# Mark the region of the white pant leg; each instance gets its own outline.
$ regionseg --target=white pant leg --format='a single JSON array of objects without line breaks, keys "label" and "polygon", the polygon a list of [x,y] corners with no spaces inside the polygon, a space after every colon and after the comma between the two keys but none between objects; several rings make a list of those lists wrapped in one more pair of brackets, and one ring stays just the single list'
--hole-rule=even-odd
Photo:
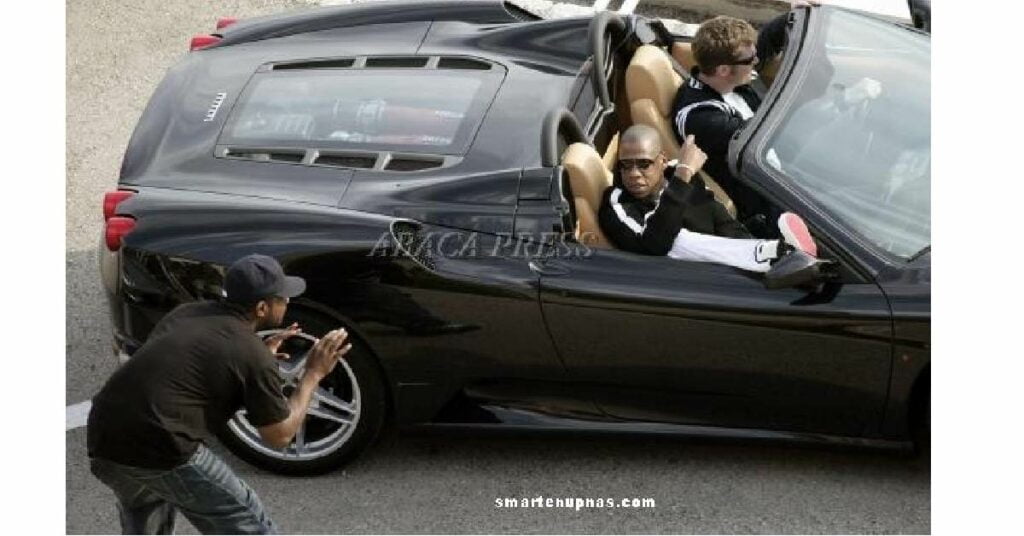
[{"label": "white pant leg", "polygon": [[746,239],[729,238],[697,233],[682,229],[677,235],[667,256],[680,260],[718,263],[754,272],[767,272],[770,267],[770,257],[759,253],[759,247],[774,253],[774,240]]}]

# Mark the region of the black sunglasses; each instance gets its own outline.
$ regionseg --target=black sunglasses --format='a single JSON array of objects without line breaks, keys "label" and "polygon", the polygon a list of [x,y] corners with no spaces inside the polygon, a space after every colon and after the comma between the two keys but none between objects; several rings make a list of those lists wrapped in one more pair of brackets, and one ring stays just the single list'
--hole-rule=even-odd
[{"label": "black sunglasses", "polygon": [[733,61],[727,65],[750,65],[758,63],[758,57],[756,53],[748,58]]},{"label": "black sunglasses", "polygon": [[620,171],[623,172],[627,172],[637,167],[641,172],[646,172],[654,163],[654,161],[649,159],[636,159],[632,160],[626,159],[628,160],[619,160],[617,164]]}]

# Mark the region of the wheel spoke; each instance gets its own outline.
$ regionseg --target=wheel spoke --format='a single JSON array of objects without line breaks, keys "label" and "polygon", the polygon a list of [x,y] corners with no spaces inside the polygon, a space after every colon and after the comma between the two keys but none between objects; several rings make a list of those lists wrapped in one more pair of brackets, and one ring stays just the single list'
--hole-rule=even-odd
[{"label": "wheel spoke", "polygon": [[[327,387],[317,387],[312,394],[306,419],[296,431],[295,436],[289,445],[283,449],[274,448],[263,441],[257,428],[252,425],[244,408],[240,409],[228,423],[229,432],[241,440],[246,448],[272,458],[300,462],[316,459],[334,452],[349,440],[360,420],[361,404],[360,388],[355,375],[345,362],[341,362],[338,367],[342,372],[331,379],[331,383],[324,382]],[[306,339],[283,349],[291,352],[291,358],[278,362],[279,371],[286,393],[293,392],[305,372],[311,348],[317,339],[311,335],[302,333],[296,336]],[[264,338],[280,330],[269,330],[257,333]],[[351,402],[342,398],[343,393],[348,394]],[[312,419],[320,419],[316,425]]]},{"label": "wheel spoke", "polygon": [[343,400],[332,393],[322,388],[318,387],[313,393],[313,399],[317,401],[319,406],[329,408],[334,411],[351,416],[355,416],[358,410],[353,404]]},{"label": "wheel spoke", "polygon": [[317,388],[313,393],[308,412],[308,415],[328,420],[342,424],[351,424],[357,413],[357,409],[351,404],[342,400],[331,393],[321,388]]},{"label": "wheel spoke", "polygon": [[296,454],[300,454],[305,451],[306,447],[305,438],[305,422],[303,422],[298,429],[294,439],[294,443],[293,446]]},{"label": "wheel spoke", "polygon": [[296,357],[292,357],[286,361],[279,362],[279,372],[282,378],[289,381],[297,382],[302,376],[305,370],[307,359],[309,355],[309,350]]},{"label": "wheel spoke", "polygon": [[[296,382],[304,373],[308,356],[313,344],[317,339],[313,335],[305,333],[300,333],[292,337],[309,340],[310,345],[305,351],[298,355],[293,355],[287,360],[278,362],[279,373],[284,380],[288,383]],[[256,332],[260,337],[266,338],[282,331],[281,329],[272,329]]]},{"label": "wheel spoke", "polygon": [[342,424],[348,425],[352,422],[350,417],[346,417],[329,410],[325,410],[320,407],[315,407],[311,406],[307,413],[308,416],[312,416]]}]

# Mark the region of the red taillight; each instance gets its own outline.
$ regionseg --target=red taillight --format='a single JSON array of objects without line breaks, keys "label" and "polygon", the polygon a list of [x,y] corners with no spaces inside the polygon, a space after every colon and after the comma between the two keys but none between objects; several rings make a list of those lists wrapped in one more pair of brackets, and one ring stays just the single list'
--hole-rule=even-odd
[{"label": "red taillight", "polygon": [[115,191],[106,193],[103,200],[103,212],[104,220],[108,220],[115,215],[117,205],[123,201],[134,195],[135,192],[122,190]]},{"label": "red taillight", "polygon": [[110,218],[106,221],[105,234],[105,239],[107,248],[112,251],[116,251],[121,247],[123,237],[134,229],[135,225],[135,219],[128,217],[115,216]]},{"label": "red taillight", "polygon": [[205,48],[218,42],[222,38],[212,35],[205,34],[203,35],[197,35],[192,38],[190,42],[190,51],[193,51]]},{"label": "red taillight", "polygon": [[216,25],[216,29],[220,30],[229,26],[237,22],[239,20],[234,17],[221,17],[217,19]]}]

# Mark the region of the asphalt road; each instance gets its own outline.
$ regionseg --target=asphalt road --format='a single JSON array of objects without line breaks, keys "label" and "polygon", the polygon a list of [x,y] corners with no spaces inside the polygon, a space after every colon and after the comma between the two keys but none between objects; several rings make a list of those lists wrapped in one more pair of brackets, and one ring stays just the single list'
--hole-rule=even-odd
[{"label": "asphalt road", "polygon": [[[311,533],[338,532],[717,533],[925,533],[930,531],[930,471],[927,466],[883,453],[740,445],[664,438],[608,436],[520,436],[417,433],[391,437],[343,471],[312,479],[287,478],[264,473],[226,454],[226,459],[259,493],[283,531]],[[88,400],[114,368],[106,309],[98,280],[96,253],[101,227],[101,194],[115,186],[121,157],[136,120],[164,71],[186,52],[189,36],[212,29],[216,16],[248,16],[304,7],[305,2],[242,0],[219,2],[169,0],[123,3],[109,0],[67,1],[67,227],[66,404]],[[111,533],[119,530],[112,494],[88,473],[83,427],[66,432],[66,530],[70,533]],[[657,502],[653,509],[496,509],[495,498],[538,497],[651,497]],[[184,519],[178,531],[196,533]]]}]

